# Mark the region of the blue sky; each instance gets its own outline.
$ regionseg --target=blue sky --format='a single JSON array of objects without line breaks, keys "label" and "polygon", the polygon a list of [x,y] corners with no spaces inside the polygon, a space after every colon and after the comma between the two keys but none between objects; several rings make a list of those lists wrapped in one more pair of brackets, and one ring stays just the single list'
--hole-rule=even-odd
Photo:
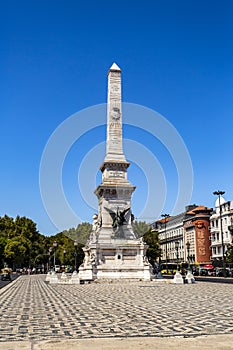
[{"label": "blue sky", "polygon": [[[233,22],[233,1],[198,1],[146,0],[140,3],[129,1],[76,1],[72,0],[28,1],[1,1],[0,26],[1,53],[0,58],[1,93],[0,106],[1,133],[0,144],[1,167],[0,176],[0,215],[25,215],[35,221],[40,232],[49,235],[58,232],[47,214],[42,202],[39,185],[39,170],[43,150],[52,133],[66,118],[83,109],[106,102],[107,74],[109,68],[114,61],[121,67],[123,83],[123,101],[138,104],[157,111],[173,125],[182,137],[192,160],[194,175],[193,193],[190,202],[213,207],[215,199],[211,192],[220,189],[226,191],[225,199],[233,199],[233,167],[231,146],[233,123],[232,119],[233,103]],[[94,130],[90,130],[71,147],[64,164],[63,175],[63,186],[67,200],[73,209],[83,221],[91,221],[93,210],[82,198],[77,182],[77,172],[83,158],[94,146],[105,141],[105,128],[100,126]],[[131,127],[124,127],[124,137],[141,143],[153,152],[158,159],[166,177],[167,191],[163,212],[172,213],[177,187],[176,169],[167,150],[147,132]],[[146,199],[146,175],[133,161],[128,175],[131,182],[137,186],[133,200],[133,206],[136,216],[140,216],[141,207]],[[82,191],[90,193],[94,199],[92,184],[82,183]],[[155,213],[161,199],[158,194],[154,199]],[[96,184],[100,183],[100,175],[96,174]]]}]

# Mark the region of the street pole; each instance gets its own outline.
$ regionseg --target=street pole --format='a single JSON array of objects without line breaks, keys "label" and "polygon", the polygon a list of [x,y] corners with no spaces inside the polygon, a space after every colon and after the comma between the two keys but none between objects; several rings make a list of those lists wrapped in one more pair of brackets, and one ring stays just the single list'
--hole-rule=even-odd
[{"label": "street pole", "polygon": [[179,265],[178,261],[179,255],[178,251],[179,245],[179,241],[175,241],[176,256],[177,260],[177,271],[179,271]]},{"label": "street pole", "polygon": [[179,241],[175,241],[176,256],[177,262],[177,270],[175,274],[173,279],[173,283],[179,284],[183,284],[184,282],[183,278],[179,270],[179,255],[178,251],[179,247]]},{"label": "street pole", "polygon": [[54,272],[57,272],[55,271],[56,259],[56,252],[57,242],[55,241],[53,242],[54,250]]},{"label": "street pole", "polygon": [[49,251],[49,261],[48,272],[50,272],[51,264],[51,255],[52,249],[50,246]]},{"label": "street pole", "polygon": [[195,283],[195,281],[190,264],[190,243],[188,240],[186,244],[187,250],[187,256],[188,266],[186,275],[185,279],[187,282],[188,283]]},{"label": "street pole", "polygon": [[65,263],[66,263],[65,259],[66,249],[63,250],[64,257],[63,261],[64,265],[64,273],[66,269]]},{"label": "street pole", "polygon": [[223,274],[225,278],[226,276],[226,265],[225,256],[224,241],[223,236],[222,219],[222,209],[220,199],[221,195],[225,194],[225,191],[221,191],[217,190],[219,191],[214,191],[213,194],[218,196],[219,204],[219,208],[220,226],[221,244],[222,248],[222,252],[223,268]]},{"label": "street pole", "polygon": [[188,267],[188,271],[192,270],[190,268],[190,254],[189,256],[190,248],[190,242],[188,242],[186,243],[187,249],[187,253]]},{"label": "street pole", "polygon": [[166,225],[167,219],[168,219],[170,215],[168,214],[162,214],[161,216],[163,217],[165,221],[164,222],[165,226],[164,224],[165,234],[165,253],[166,265],[166,269],[168,275],[168,269],[167,262],[168,264],[167,251],[167,235],[166,230],[167,226]]},{"label": "street pole", "polygon": [[74,240],[74,245],[75,251],[74,256],[75,254],[75,272],[77,269],[77,247],[78,243],[77,240]]}]

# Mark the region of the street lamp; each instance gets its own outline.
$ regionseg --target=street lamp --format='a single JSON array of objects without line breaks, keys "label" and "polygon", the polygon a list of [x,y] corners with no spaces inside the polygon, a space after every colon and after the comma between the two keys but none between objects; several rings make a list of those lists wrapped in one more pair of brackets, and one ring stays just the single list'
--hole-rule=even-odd
[{"label": "street lamp", "polygon": [[54,272],[57,272],[55,271],[56,259],[56,252],[57,242],[55,241],[53,242],[54,250]]},{"label": "street lamp", "polygon": [[173,283],[179,284],[183,284],[184,282],[183,278],[180,272],[178,260],[179,256],[178,252],[179,246],[179,241],[175,241],[176,256],[177,264],[177,270],[175,274],[173,279]]},{"label": "street lamp", "polygon": [[188,267],[188,271],[192,270],[190,268],[190,254],[189,256],[190,250],[190,243],[189,240],[186,244],[187,249],[187,253]]},{"label": "street lamp", "polygon": [[77,247],[78,243],[77,240],[74,240],[74,244],[75,252],[74,254],[75,258],[75,272],[77,268]]},{"label": "street lamp", "polygon": [[187,250],[187,256],[188,264],[187,273],[185,279],[187,282],[188,283],[195,283],[195,280],[193,275],[192,272],[190,265],[190,259],[191,257],[189,253],[190,253],[190,243],[188,240],[186,244]]},{"label": "street lamp", "polygon": [[162,249],[160,248],[158,248],[158,252],[159,262],[159,267],[161,265],[161,261]]},{"label": "street lamp", "polygon": [[64,257],[63,260],[63,261],[65,267],[65,261],[66,263],[65,259],[66,249],[64,249],[63,252]]},{"label": "street lamp", "polygon": [[165,234],[165,251],[166,267],[167,272],[168,274],[168,270],[167,263],[168,262],[167,255],[167,237],[166,230],[167,226],[166,228],[166,222],[169,220],[167,219],[171,216],[168,214],[163,214],[161,215],[164,219],[164,222],[165,226],[164,224]]},{"label": "street lamp", "polygon": [[178,261],[179,255],[178,251],[179,247],[179,241],[175,241],[176,256],[177,264],[177,271],[179,271],[179,266]]},{"label": "street lamp", "polygon": [[223,274],[225,278],[226,276],[226,266],[225,257],[223,236],[222,221],[222,209],[220,199],[221,195],[225,194],[225,191],[221,191],[217,190],[219,191],[214,191],[213,194],[218,196],[219,204],[219,210],[220,216],[219,214],[220,220],[220,228],[221,240],[222,252],[223,268]]},{"label": "street lamp", "polygon": [[158,269],[157,278],[160,279],[164,277],[162,277],[161,268],[161,257],[162,249],[160,248],[158,248],[159,258],[159,262]]},{"label": "street lamp", "polygon": [[48,271],[50,271],[51,263],[51,257],[52,247],[50,247],[49,250],[49,258]]}]

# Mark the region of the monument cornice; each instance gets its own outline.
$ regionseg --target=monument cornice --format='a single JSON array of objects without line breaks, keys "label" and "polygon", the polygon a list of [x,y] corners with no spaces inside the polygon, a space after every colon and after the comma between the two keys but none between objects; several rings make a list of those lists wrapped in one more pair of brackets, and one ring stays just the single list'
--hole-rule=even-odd
[{"label": "monument cornice", "polygon": [[105,160],[100,167],[100,169],[102,172],[107,168],[113,169],[114,168],[122,168],[127,169],[130,165],[130,163],[126,161],[112,160],[107,160],[107,161]]}]

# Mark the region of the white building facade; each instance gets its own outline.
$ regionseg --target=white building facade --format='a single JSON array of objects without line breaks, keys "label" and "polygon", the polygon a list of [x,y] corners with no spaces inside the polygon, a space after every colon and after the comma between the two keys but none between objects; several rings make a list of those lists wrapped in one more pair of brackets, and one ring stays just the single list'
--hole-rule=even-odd
[{"label": "white building facade", "polygon": [[[178,261],[184,261],[184,233],[183,222],[185,213],[178,214],[179,215],[165,219],[159,220],[157,223],[157,229],[159,233],[159,237],[161,252],[161,258],[162,262],[177,262],[177,253],[178,255]],[[175,244],[176,241],[179,242],[178,247],[178,252],[176,251]]]},{"label": "white building facade", "polygon": [[223,259],[223,254],[225,255],[229,246],[232,244],[233,236],[233,201],[225,201],[221,195],[219,199],[218,197],[215,204],[215,209],[212,214],[210,218],[211,245],[211,257],[212,261],[221,260]]}]

